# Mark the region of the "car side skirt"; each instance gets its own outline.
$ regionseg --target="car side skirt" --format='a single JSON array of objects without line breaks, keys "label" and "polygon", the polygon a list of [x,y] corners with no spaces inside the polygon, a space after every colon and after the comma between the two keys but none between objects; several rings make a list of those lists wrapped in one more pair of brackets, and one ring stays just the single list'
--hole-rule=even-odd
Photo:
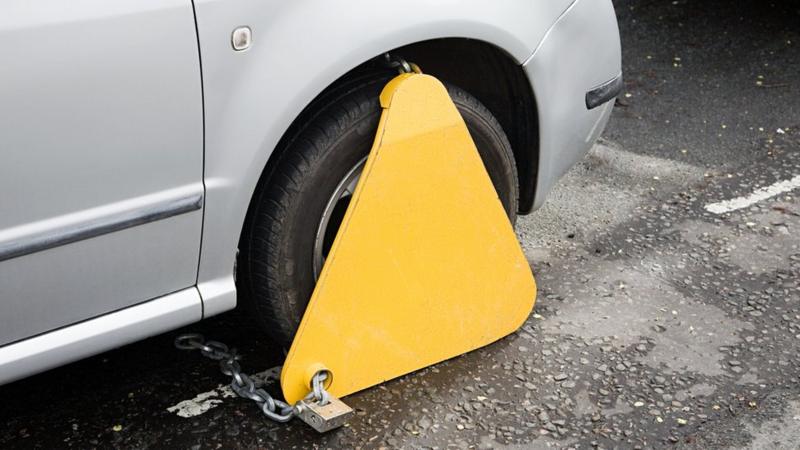
[{"label": "car side skirt", "polygon": [[196,287],[192,287],[156,299],[40,335],[0,347],[0,384],[8,383],[26,376],[55,367],[195,322],[202,318],[202,303]]}]

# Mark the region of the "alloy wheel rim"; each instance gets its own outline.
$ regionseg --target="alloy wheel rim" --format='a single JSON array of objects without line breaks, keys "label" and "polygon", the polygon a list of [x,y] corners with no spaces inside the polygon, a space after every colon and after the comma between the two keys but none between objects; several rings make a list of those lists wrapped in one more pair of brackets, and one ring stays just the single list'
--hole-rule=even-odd
[{"label": "alloy wheel rim", "polygon": [[341,180],[327,202],[319,223],[317,227],[313,249],[313,268],[315,281],[319,278],[326,258],[334,239],[356,187],[367,158],[365,157],[356,163]]}]

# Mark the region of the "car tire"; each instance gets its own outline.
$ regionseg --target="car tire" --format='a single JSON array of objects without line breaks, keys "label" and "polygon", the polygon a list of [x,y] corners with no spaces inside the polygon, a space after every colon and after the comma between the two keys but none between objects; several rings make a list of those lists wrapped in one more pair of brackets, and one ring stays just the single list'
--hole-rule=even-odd
[{"label": "car tire", "polygon": [[[374,71],[338,83],[307,108],[276,150],[278,158],[264,174],[250,208],[242,235],[237,266],[237,287],[242,303],[259,324],[278,344],[288,349],[315,286],[319,263],[320,240],[318,234],[323,216],[329,218],[322,247],[329,247],[344,211],[339,203],[348,201],[346,196],[339,199],[332,197],[351,171],[364,161],[372,146],[381,113],[378,95],[394,74],[384,71]],[[516,217],[518,194],[517,172],[511,147],[503,130],[490,111],[474,97],[459,88],[447,85],[448,92],[462,115],[512,224]]]}]

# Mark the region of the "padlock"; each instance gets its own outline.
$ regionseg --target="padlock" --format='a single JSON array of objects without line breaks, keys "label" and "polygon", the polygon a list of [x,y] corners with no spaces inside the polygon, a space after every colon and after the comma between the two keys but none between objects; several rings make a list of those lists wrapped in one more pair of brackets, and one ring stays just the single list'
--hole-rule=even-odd
[{"label": "padlock", "polygon": [[313,428],[318,432],[323,433],[340,427],[346,423],[353,414],[353,409],[348,406],[336,397],[329,397],[329,401],[324,406],[315,401],[310,401],[302,400],[297,402],[295,406],[296,416]]}]

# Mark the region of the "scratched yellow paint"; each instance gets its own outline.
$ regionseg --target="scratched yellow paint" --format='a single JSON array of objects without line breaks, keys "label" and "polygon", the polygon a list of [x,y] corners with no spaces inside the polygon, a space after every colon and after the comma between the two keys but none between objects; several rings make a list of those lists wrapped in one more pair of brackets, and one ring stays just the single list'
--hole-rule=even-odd
[{"label": "scratched yellow paint", "polygon": [[433,76],[403,73],[386,85],[380,98],[383,110],[376,138],[361,177],[283,367],[281,383],[285,399],[292,404],[308,394],[310,377],[321,366],[332,372],[331,394],[341,397],[488,344],[517,330],[529,315],[536,296],[536,283],[506,214],[465,125],[443,85]]}]

